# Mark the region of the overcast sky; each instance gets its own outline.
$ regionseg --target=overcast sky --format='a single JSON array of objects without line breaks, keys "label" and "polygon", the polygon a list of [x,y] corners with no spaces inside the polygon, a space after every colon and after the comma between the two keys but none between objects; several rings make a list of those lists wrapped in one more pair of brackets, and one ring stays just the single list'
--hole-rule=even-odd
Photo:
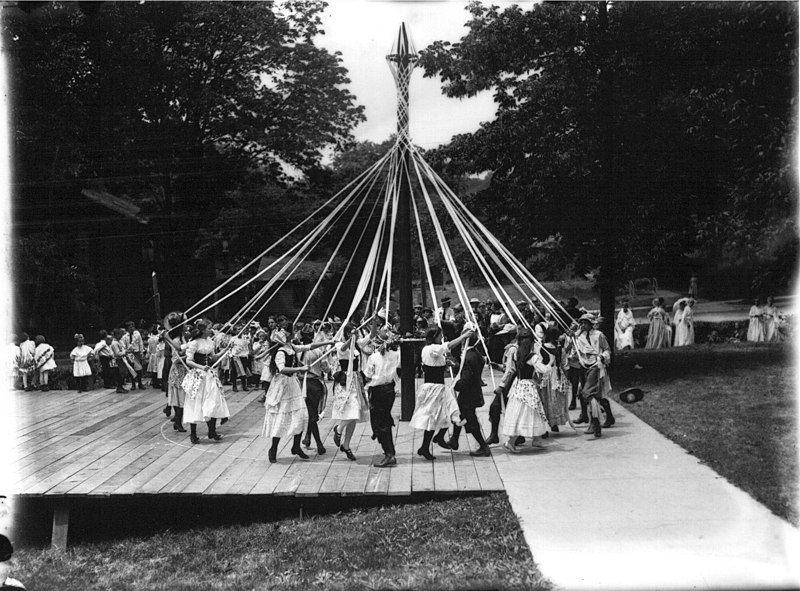
[{"label": "overcast sky", "polygon": [[[349,70],[351,82],[350,90],[365,109],[366,121],[354,131],[358,140],[383,141],[396,130],[396,92],[393,78],[385,59],[400,26],[404,22],[418,51],[436,40],[458,41],[468,31],[464,25],[470,16],[465,9],[466,2],[457,0],[409,1],[335,0],[330,3],[323,18],[325,34],[317,38],[317,43],[330,51],[341,51],[344,66]],[[421,70],[414,70],[410,86],[410,132],[414,143],[424,148],[432,148],[449,141],[454,134],[476,131],[480,123],[494,118],[495,108],[490,92],[465,100],[447,98],[441,92],[440,79],[424,78]],[[512,4],[495,0],[493,4]]]}]

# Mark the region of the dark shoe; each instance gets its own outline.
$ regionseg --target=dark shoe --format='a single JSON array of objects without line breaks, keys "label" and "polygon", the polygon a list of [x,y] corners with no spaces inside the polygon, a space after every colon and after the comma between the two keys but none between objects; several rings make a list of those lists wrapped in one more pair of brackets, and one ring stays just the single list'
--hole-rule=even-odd
[{"label": "dark shoe", "polygon": [[260,400],[259,398],[259,403],[264,404],[266,400],[266,395],[264,395]]},{"label": "dark shoe", "polygon": [[576,407],[576,403],[574,402],[575,401],[571,402],[568,408],[568,410],[574,410],[578,407]]},{"label": "dark shoe", "polygon": [[302,445],[306,448],[310,448],[311,446],[310,437],[307,437],[302,440]]},{"label": "dark shoe", "polygon": [[383,459],[378,463],[374,465],[377,467],[386,467],[395,466],[397,463],[395,456],[392,454],[385,454]]},{"label": "dark shoe", "polygon": [[589,426],[584,433],[588,435],[594,434],[595,430],[595,428],[593,422]]},{"label": "dark shoe", "polygon": [[317,446],[317,454],[320,455],[324,455],[326,452],[326,448],[322,445],[321,444]]},{"label": "dark shoe", "polygon": [[557,433],[559,432],[559,428],[558,425],[553,425],[551,428],[551,430],[552,432]]},{"label": "dark shoe", "polygon": [[488,438],[486,440],[486,444],[489,445],[498,444],[499,442],[499,437],[497,432],[496,431],[492,431]]},{"label": "dark shoe", "polygon": [[597,438],[601,437],[602,432],[600,423],[598,419],[593,419],[593,422],[595,427],[594,432],[594,436]]},{"label": "dark shoe", "polygon": [[424,449],[420,448],[417,453],[419,455],[430,461],[435,460],[435,456],[433,456],[429,450]]},{"label": "dark shoe", "polygon": [[459,444],[458,439],[455,439],[451,437],[451,438],[447,443],[447,448],[451,450],[456,451],[459,449]]},{"label": "dark shoe", "polygon": [[334,433],[333,440],[336,447],[339,448],[341,447],[341,435],[338,431],[336,426],[334,426],[333,429]]},{"label": "dark shoe", "polygon": [[444,438],[439,438],[441,439],[434,439],[435,443],[440,447],[446,450],[450,450],[452,449],[449,444]]},{"label": "dark shoe", "polygon": [[542,439],[546,439],[549,438],[549,432],[545,432],[542,436]]},{"label": "dark shoe", "polygon": [[173,425],[173,429],[178,432],[182,432],[180,433],[186,432],[186,430],[182,425],[182,424],[176,421]]},{"label": "dark shoe", "polygon": [[587,415],[581,414],[575,422],[575,424],[580,424],[589,423],[589,420]]},{"label": "dark shoe", "polygon": [[356,458],[352,452],[349,448],[345,449],[346,448],[340,448],[345,454],[348,459],[352,461],[356,461]]},{"label": "dark shoe", "polygon": [[299,458],[304,459],[309,459],[309,456],[303,452],[299,445],[296,447],[292,447],[291,452],[291,453],[298,456]]},{"label": "dark shoe", "polygon": [[225,417],[227,418],[222,418],[220,421],[220,425],[224,425],[225,424],[229,421],[229,418]]},{"label": "dark shoe", "polygon": [[523,436],[518,436],[514,442],[515,447],[516,446],[519,446],[524,444],[526,440],[525,439]]},{"label": "dark shoe", "polygon": [[268,452],[268,458],[270,463],[276,463],[276,451],[272,449],[271,448]]},{"label": "dark shoe", "polygon": [[242,387],[242,392],[249,392],[250,390],[249,388],[245,386],[246,387]]},{"label": "dark shoe", "polygon": [[128,390],[127,390],[123,388],[117,388],[115,392],[118,393],[128,393]]},{"label": "dark shoe", "polygon": [[474,451],[470,452],[470,456],[477,457],[488,457],[492,455],[490,449],[488,445],[483,445],[478,449]]},{"label": "dark shoe", "polygon": [[238,392],[238,388],[237,387],[233,387],[232,390],[232,392]]},{"label": "dark shoe", "polygon": [[218,441],[222,440],[222,435],[219,434],[215,432],[213,432],[208,434],[208,438],[215,441]]},{"label": "dark shoe", "polygon": [[615,424],[615,420],[612,418],[607,416],[605,421],[602,425],[603,428],[607,428],[611,427]]},{"label": "dark shoe", "polygon": [[200,440],[196,435],[191,435],[190,438],[191,443],[193,444],[197,444],[201,441]]}]

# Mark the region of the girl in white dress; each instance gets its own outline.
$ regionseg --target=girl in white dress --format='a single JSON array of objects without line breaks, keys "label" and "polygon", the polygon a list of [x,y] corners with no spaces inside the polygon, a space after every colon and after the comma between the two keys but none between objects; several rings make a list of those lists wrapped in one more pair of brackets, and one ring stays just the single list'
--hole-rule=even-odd
[{"label": "girl in white dress", "polygon": [[[187,432],[183,425],[183,412],[185,400],[185,393],[183,389],[183,382],[189,369],[185,361],[185,357],[188,346],[188,340],[186,336],[186,327],[172,328],[172,324],[182,323],[185,319],[183,313],[173,312],[164,319],[165,332],[161,335],[166,346],[165,353],[170,355],[171,363],[166,380],[167,384],[167,407],[174,409],[173,430],[180,432]],[[165,415],[169,416],[166,410]]]},{"label": "girl in white dress", "polygon": [[91,368],[88,360],[93,354],[93,349],[85,344],[84,336],[81,334],[75,334],[76,346],[70,353],[70,357],[73,361],[73,375],[76,379],[78,386],[77,392],[83,392],[88,391],[88,384],[89,378],[92,374]]},{"label": "girl in white dress", "polygon": [[514,454],[519,452],[513,442],[520,436],[532,439],[532,446],[539,448],[545,447],[540,438],[548,431],[548,424],[546,415],[534,377],[535,370],[534,351],[534,344],[532,332],[527,328],[520,328],[518,333],[517,378],[512,387],[509,394],[509,401],[504,414],[503,431],[506,441],[503,446]]},{"label": "girl in white dress", "polygon": [[36,370],[38,374],[41,391],[49,391],[49,375],[51,370],[56,369],[57,365],[54,359],[54,351],[53,347],[45,342],[45,337],[38,334],[35,338],[36,347],[34,353],[34,361]]},{"label": "girl in white dress", "polygon": [[674,316],[675,332],[675,347],[693,345],[695,339],[693,321],[693,310],[689,302],[694,300],[683,299],[679,301],[679,307]]},{"label": "girl in white dress", "polygon": [[331,418],[339,422],[334,427],[334,444],[352,461],[357,460],[350,448],[350,442],[356,423],[369,421],[369,405],[364,389],[363,379],[359,367],[361,352],[361,347],[366,346],[370,340],[369,335],[357,341],[353,324],[349,323],[343,327],[343,341],[335,345],[340,370],[334,377],[332,412]]},{"label": "girl in white dress", "polygon": [[183,389],[185,393],[183,424],[190,424],[190,439],[193,444],[200,443],[196,431],[197,424],[204,422],[208,428],[208,438],[217,442],[223,438],[216,430],[217,419],[222,419],[223,425],[230,415],[217,370],[211,367],[217,359],[229,351],[215,353],[214,343],[209,334],[210,322],[201,319],[196,325],[186,351],[186,363],[190,369],[183,381]]},{"label": "girl in white dress", "polygon": [[424,430],[422,445],[416,453],[428,460],[436,459],[430,451],[430,445],[436,431],[439,431],[437,438],[442,438],[452,422],[460,426],[466,423],[461,417],[456,397],[453,392],[445,387],[446,354],[474,334],[474,330],[470,331],[471,323],[467,323],[461,336],[446,343],[442,343],[442,332],[440,327],[430,327],[426,333],[426,346],[422,349],[421,354],[424,382],[416,393],[415,409],[409,424],[414,428]]},{"label": "girl in white dress", "polygon": [[299,375],[309,369],[304,366],[297,366],[295,350],[288,342],[289,335],[285,330],[278,328],[271,334],[271,340],[280,346],[275,351],[271,362],[273,377],[266,395],[265,406],[266,411],[262,433],[263,436],[272,438],[272,443],[268,455],[269,461],[275,464],[280,438],[288,436],[293,436],[292,453],[303,459],[308,459],[307,455],[303,452],[300,445],[302,434],[308,423],[308,412]]},{"label": "girl in white dress", "polygon": [[765,310],[760,297],[758,297],[754,300],[754,304],[749,311],[749,325],[747,335],[747,342],[763,342],[766,336],[764,320],[764,314]]}]

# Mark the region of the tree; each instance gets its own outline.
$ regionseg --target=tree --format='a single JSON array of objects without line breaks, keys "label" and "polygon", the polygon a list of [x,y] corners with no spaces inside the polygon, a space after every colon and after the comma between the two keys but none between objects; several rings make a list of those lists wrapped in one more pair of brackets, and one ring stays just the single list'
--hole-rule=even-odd
[{"label": "tree", "polygon": [[[612,3],[607,9],[607,26],[601,20],[605,3],[567,3],[535,4],[531,9],[487,7],[476,2],[469,5],[469,33],[457,43],[435,42],[421,53],[420,63],[427,76],[441,76],[445,95],[462,98],[491,88],[498,106],[496,119],[483,124],[477,132],[459,136],[440,151],[439,163],[453,173],[493,171],[492,185],[479,196],[485,220],[521,259],[531,254],[532,235],[541,239],[560,232],[578,270],[597,266],[606,214],[598,189],[602,190],[602,157],[610,151],[617,233],[612,247],[625,275],[645,274],[683,285],[689,266],[699,264],[686,253],[705,255],[709,273],[718,263],[713,240],[722,236],[723,250],[748,250],[763,263],[776,243],[795,250],[793,214],[797,190],[787,176],[796,125],[794,80],[797,67],[797,6],[777,3]],[[610,76],[610,112],[604,112],[600,85],[602,71]],[[722,235],[721,225],[732,218],[742,230]],[[603,114],[610,117],[610,129],[603,130]],[[603,142],[613,138],[610,150],[603,151]]]}]

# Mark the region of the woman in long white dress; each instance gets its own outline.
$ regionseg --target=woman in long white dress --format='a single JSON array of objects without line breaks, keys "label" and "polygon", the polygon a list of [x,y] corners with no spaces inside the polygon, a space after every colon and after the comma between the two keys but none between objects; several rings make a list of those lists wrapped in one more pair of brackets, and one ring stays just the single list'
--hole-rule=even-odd
[{"label": "woman in long white dress", "polygon": [[410,422],[410,426],[424,431],[422,444],[416,453],[428,460],[435,460],[430,450],[430,445],[436,431],[440,431],[442,437],[452,422],[461,426],[467,422],[462,420],[457,400],[453,392],[445,387],[444,377],[447,363],[446,358],[449,351],[457,347],[475,333],[472,323],[466,323],[462,335],[446,343],[442,343],[442,332],[439,326],[430,327],[426,333],[426,346],[422,348],[421,356],[423,368],[424,382],[416,393],[416,406]]},{"label": "woman in long white dress", "polygon": [[689,304],[691,300],[685,299],[681,299],[678,304],[678,308],[674,315],[675,333],[675,347],[687,346],[694,344],[695,337],[694,333],[693,316],[693,312],[692,308]]},{"label": "woman in long white dress", "polygon": [[262,435],[271,439],[271,447],[268,453],[268,458],[271,463],[277,462],[277,450],[281,438],[288,436],[294,437],[291,452],[302,459],[309,459],[300,446],[302,434],[308,423],[308,412],[299,376],[309,368],[298,365],[294,349],[288,342],[289,335],[284,329],[278,328],[271,334],[271,340],[279,346],[272,357],[272,369],[273,377],[266,395],[265,406],[266,411]]},{"label": "woman in long white dress", "polygon": [[537,448],[546,447],[541,441],[541,436],[548,432],[548,422],[545,411],[535,379],[535,358],[533,334],[526,326],[518,331],[517,378],[509,393],[509,400],[505,410],[502,432],[505,438],[504,447],[514,454],[519,452],[514,443],[520,436],[532,439],[532,446]]},{"label": "woman in long white dress", "polygon": [[615,348],[620,351],[626,348],[630,349],[634,349],[634,332],[635,322],[632,310],[629,307],[629,302],[626,298],[622,303],[622,307],[618,313],[615,325]]},{"label": "woman in long white dress", "polygon": [[364,388],[363,378],[359,368],[362,347],[366,346],[370,340],[370,335],[357,341],[354,325],[347,323],[343,329],[343,341],[335,346],[337,354],[340,370],[334,377],[332,411],[331,418],[339,422],[334,427],[334,444],[352,461],[357,460],[350,448],[351,438],[357,423],[369,421],[369,405]]},{"label": "woman in long white dress", "polygon": [[774,298],[768,295],[766,304],[763,309],[763,317],[765,341],[770,342],[777,342],[782,340],[782,335],[779,329],[780,325],[783,320],[783,316],[780,310],[774,303]]},{"label": "woman in long white dress", "polygon": [[215,353],[214,343],[209,333],[210,323],[200,319],[196,324],[186,351],[186,364],[190,369],[183,381],[185,396],[183,416],[183,424],[190,424],[190,439],[193,444],[199,443],[196,428],[198,423],[206,423],[208,430],[208,438],[214,441],[223,439],[216,429],[217,420],[221,419],[223,424],[231,416],[223,392],[223,388],[216,369],[212,367],[217,360],[229,351]]},{"label": "woman in long white dress", "polygon": [[766,336],[764,318],[764,314],[765,310],[760,297],[754,299],[754,303],[749,312],[749,325],[747,335],[747,342],[763,342]]}]

